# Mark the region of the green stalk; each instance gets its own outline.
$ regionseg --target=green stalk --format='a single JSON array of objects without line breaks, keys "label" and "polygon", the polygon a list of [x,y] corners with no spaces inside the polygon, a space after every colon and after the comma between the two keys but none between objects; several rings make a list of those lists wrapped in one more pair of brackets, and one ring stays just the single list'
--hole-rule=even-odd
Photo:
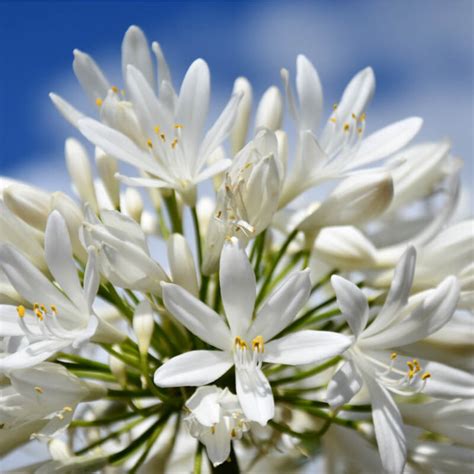
[{"label": "green stalk", "polygon": [[202,462],[203,444],[200,442],[198,442],[194,461],[194,465],[193,474],[201,474],[202,466]]},{"label": "green stalk", "polygon": [[256,280],[258,281],[260,274],[260,269],[264,250],[266,235],[266,230],[264,230],[257,238],[255,243],[256,251],[256,258],[254,270]]},{"label": "green stalk", "polygon": [[163,198],[165,203],[170,221],[171,222],[172,232],[175,233],[183,234],[183,227],[181,217],[180,217],[175,193],[176,192],[172,191],[169,196]]},{"label": "green stalk", "polygon": [[271,386],[276,386],[288,383],[292,383],[312,376],[317,374],[336,364],[341,360],[341,356],[336,356],[323,364],[307,370],[306,371],[302,371],[298,373],[291,376],[271,381]]}]

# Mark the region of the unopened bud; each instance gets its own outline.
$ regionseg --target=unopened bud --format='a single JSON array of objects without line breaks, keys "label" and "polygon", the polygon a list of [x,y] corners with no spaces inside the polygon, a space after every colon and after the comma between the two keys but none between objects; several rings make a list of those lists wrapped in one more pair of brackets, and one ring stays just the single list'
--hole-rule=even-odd
[{"label": "unopened bud", "polygon": [[256,115],[255,125],[255,129],[266,128],[272,131],[275,131],[281,128],[282,121],[283,103],[282,97],[279,89],[275,86],[271,86],[263,95],[259,103]]},{"label": "unopened bud", "polygon": [[147,354],[152,338],[154,327],[154,323],[153,312],[150,304],[147,300],[143,300],[137,307],[134,314],[132,325],[137,339],[139,350],[141,355]]},{"label": "unopened bud", "polygon": [[38,189],[27,185],[15,184],[5,188],[3,192],[3,198],[6,205],[14,214],[30,225],[41,231],[44,231],[50,210],[50,195],[47,193]]},{"label": "unopened bud", "polygon": [[139,223],[141,218],[142,213],[144,208],[144,204],[142,198],[140,194],[136,189],[132,188],[127,188],[124,198],[125,209],[129,216]]},{"label": "unopened bud", "polygon": [[124,362],[120,359],[112,355],[109,355],[109,366],[112,373],[114,375],[118,382],[122,387],[126,387],[127,383],[127,377],[126,366]]},{"label": "unopened bud", "polygon": [[233,93],[241,93],[242,97],[238,107],[237,113],[233,128],[231,132],[230,139],[233,154],[236,154],[245,144],[249,124],[249,120],[252,104],[252,88],[250,83],[245,77],[238,77],[234,83]]},{"label": "unopened bud", "polygon": [[115,159],[107,155],[100,149],[96,147],[95,157],[97,169],[105,190],[114,208],[118,209],[120,204],[120,186],[118,181],[115,177],[115,175],[118,171],[118,165]]},{"label": "unopened bud", "polygon": [[277,140],[278,147],[277,148],[278,152],[277,155],[278,161],[277,160],[280,177],[282,181],[286,173],[288,158],[288,138],[286,133],[282,130],[277,130],[275,133]]},{"label": "unopened bud", "polygon": [[78,140],[72,138],[66,139],[65,147],[66,163],[68,171],[74,185],[76,191],[81,200],[89,204],[96,214],[98,211],[98,206],[94,186],[93,177],[88,155],[86,150]]},{"label": "unopened bud", "polygon": [[168,257],[172,279],[174,283],[179,285],[197,297],[198,294],[198,284],[195,263],[189,246],[185,238],[180,234],[172,234],[168,240]]}]

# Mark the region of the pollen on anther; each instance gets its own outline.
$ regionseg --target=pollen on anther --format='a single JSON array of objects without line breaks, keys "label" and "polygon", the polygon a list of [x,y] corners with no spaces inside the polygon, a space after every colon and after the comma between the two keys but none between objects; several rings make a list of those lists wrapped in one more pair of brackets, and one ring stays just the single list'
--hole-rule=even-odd
[{"label": "pollen on anther", "polygon": [[101,98],[97,98],[95,102],[98,107],[99,107],[103,104],[103,100]]},{"label": "pollen on anther", "polygon": [[176,148],[174,147],[176,147],[178,143],[178,139],[177,138],[173,139],[173,140],[171,144],[171,148],[174,149]]},{"label": "pollen on anther", "polygon": [[119,91],[118,87],[116,86],[112,86],[111,89],[114,93],[118,93]]},{"label": "pollen on anther", "polygon": [[262,336],[256,336],[252,341],[252,348],[253,350],[257,350],[258,352],[263,353],[264,351],[264,341]]},{"label": "pollen on anther", "polygon": [[397,357],[399,355],[395,352],[394,351],[391,355],[391,360],[395,360]]},{"label": "pollen on anther", "polygon": [[430,378],[431,378],[431,374],[428,372],[426,372],[421,376],[422,380],[426,380]]},{"label": "pollen on anther", "polygon": [[38,394],[42,394],[44,392],[42,388],[38,386],[35,386],[34,389]]},{"label": "pollen on anther", "polygon": [[347,123],[345,123],[343,127],[344,132],[348,132],[350,129],[350,125]]},{"label": "pollen on anther", "polygon": [[175,129],[182,129],[183,127],[183,125],[179,123],[176,123],[174,126]]},{"label": "pollen on anther", "polygon": [[335,124],[337,121],[335,117],[333,117],[329,119],[329,121]]},{"label": "pollen on anther", "polygon": [[338,106],[338,103],[334,103],[332,107],[334,111],[337,110]]},{"label": "pollen on anther", "polygon": [[158,125],[154,127],[154,132],[158,135],[160,134],[160,130],[161,130],[159,125]]},{"label": "pollen on anther", "polygon": [[360,122],[364,122],[366,118],[366,113],[364,112],[360,115],[359,120]]},{"label": "pollen on anther", "polygon": [[164,133],[160,134],[160,137],[163,142],[167,141],[166,140],[166,137]]},{"label": "pollen on anther", "polygon": [[35,314],[40,321],[42,321],[44,318],[44,316],[42,312],[38,309],[34,310]]},{"label": "pollen on anther", "polygon": [[22,318],[25,316],[25,310],[24,306],[20,305],[18,306],[17,307],[17,312],[19,317]]},{"label": "pollen on anther", "polygon": [[153,148],[153,143],[151,139],[148,139],[147,141],[147,145],[149,148]]},{"label": "pollen on anther", "polygon": [[51,311],[55,314],[57,314],[57,309],[56,305],[52,304],[51,307]]}]

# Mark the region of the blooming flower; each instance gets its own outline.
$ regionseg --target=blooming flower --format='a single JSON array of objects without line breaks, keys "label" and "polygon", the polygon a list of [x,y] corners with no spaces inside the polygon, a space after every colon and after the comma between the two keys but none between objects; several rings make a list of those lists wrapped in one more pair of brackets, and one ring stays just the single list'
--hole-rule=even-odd
[{"label": "blooming flower", "polygon": [[230,240],[223,248],[220,264],[220,280],[223,303],[228,324],[214,311],[177,285],[163,283],[163,300],[169,312],[188,329],[203,340],[220,350],[198,350],[179,355],[166,362],[155,372],[154,381],[160,387],[199,386],[211,383],[235,365],[237,396],[246,417],[263,425],[274,416],[274,401],[271,387],[261,368],[263,362],[293,365],[313,363],[341,353],[350,345],[350,339],[343,335],[329,332],[305,330],[274,339],[286,327],[290,324],[309,298],[310,283],[308,270],[292,273],[266,301],[253,319],[256,291],[255,277],[244,250],[239,247],[235,240]]},{"label": "blooming flower", "polygon": [[[431,376],[428,365],[422,370],[422,361],[407,359],[408,372],[397,368],[398,353],[390,351],[395,347],[403,346],[424,338],[442,327],[451,317],[455,309],[459,296],[459,284],[455,277],[448,277],[435,289],[428,292],[421,298],[416,298],[416,304],[407,304],[415,269],[416,253],[413,247],[409,247],[399,263],[385,304],[372,323],[368,327],[369,309],[366,297],[356,285],[338,276],[333,276],[331,280],[342,312],[354,334],[355,339],[353,344],[345,355],[347,361],[336,373],[329,385],[327,398],[332,407],[336,408],[348,402],[361,388],[364,383],[369,392],[372,405],[375,432],[383,465],[390,472],[402,472],[406,457],[406,445],[401,415],[389,392],[401,395],[412,395],[423,390]],[[448,374],[439,373],[437,384],[448,385],[448,391],[450,382]]]},{"label": "blooming flower", "polygon": [[210,461],[216,466],[226,461],[230,454],[230,445],[232,439],[240,439],[243,433],[249,430],[249,425],[244,416],[240,407],[237,396],[233,394],[227,389],[222,389],[215,386],[199,387],[184,406],[190,411],[184,420],[192,436],[197,438],[205,445]]},{"label": "blooming flower", "polygon": [[[16,307],[9,305],[0,305],[0,312],[2,319],[0,330],[0,336],[24,336],[26,343],[15,352],[0,359],[0,370],[3,371],[34,366],[69,346],[78,347],[95,335],[99,328],[99,320],[91,308],[100,283],[96,265],[96,256],[94,250],[89,250],[89,256],[84,275],[84,284],[82,288],[72,256],[72,250],[66,225],[59,212],[53,211],[49,217],[45,232],[45,255],[49,270],[59,285],[62,291],[58,288],[12,245],[3,245],[0,249],[0,265],[14,288],[29,304],[29,308],[22,305]],[[100,320],[101,328],[113,337],[120,337],[116,331]]]}]

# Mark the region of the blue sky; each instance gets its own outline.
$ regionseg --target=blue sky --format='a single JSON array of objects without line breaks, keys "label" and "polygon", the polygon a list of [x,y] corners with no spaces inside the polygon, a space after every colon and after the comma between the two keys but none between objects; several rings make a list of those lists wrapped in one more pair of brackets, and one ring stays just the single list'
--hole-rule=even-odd
[{"label": "blue sky", "polygon": [[310,2],[277,0],[253,2],[92,2],[0,2],[0,45],[3,62],[0,92],[0,174],[11,176],[67,190],[63,152],[64,139],[76,133],[59,116],[50,103],[47,92],[56,91],[78,106],[94,112],[85,99],[71,70],[72,50],[78,48],[93,55],[109,74],[120,83],[120,41],[129,24],[137,24],[143,28],[150,40],[158,40],[164,49],[178,84],[191,60],[201,56],[208,61],[212,73],[214,110],[221,106],[230,92],[234,78],[243,74],[251,80],[257,96],[272,84],[280,85],[279,69],[283,66],[293,69],[297,53],[305,53],[317,67],[323,82],[327,113],[353,74],[368,64],[374,67],[377,79],[377,91],[368,115],[369,130],[410,115],[420,115],[426,120],[421,139],[452,138],[455,152],[466,160],[465,178],[472,176],[473,84],[473,2],[469,0],[361,0],[357,1],[319,0]]}]

